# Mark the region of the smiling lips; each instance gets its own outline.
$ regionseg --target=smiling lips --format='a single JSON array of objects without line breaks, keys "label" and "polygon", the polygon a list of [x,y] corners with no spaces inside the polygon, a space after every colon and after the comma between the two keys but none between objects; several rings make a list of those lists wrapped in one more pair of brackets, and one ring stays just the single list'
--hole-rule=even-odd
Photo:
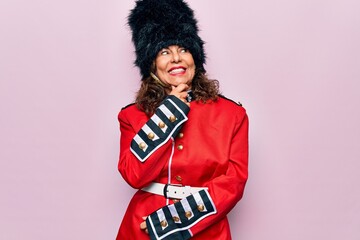
[{"label": "smiling lips", "polygon": [[185,73],[186,72],[186,68],[181,66],[177,66],[179,67],[174,67],[172,68],[168,71],[170,75],[181,75]]}]

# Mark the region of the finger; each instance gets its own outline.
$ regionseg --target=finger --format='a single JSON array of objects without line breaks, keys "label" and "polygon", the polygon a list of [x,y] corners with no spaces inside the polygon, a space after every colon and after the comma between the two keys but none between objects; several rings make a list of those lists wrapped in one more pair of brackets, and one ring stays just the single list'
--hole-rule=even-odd
[{"label": "finger", "polygon": [[187,92],[181,92],[179,95],[181,99],[186,99],[188,94]]},{"label": "finger", "polygon": [[180,84],[176,87],[177,91],[181,92],[186,91],[189,87],[187,84],[183,83]]},{"label": "finger", "polygon": [[168,94],[171,95],[177,96],[179,92],[177,89],[178,88],[172,85],[171,87],[172,89],[170,93]]},{"label": "finger", "polygon": [[178,88],[174,88],[170,93],[170,95],[174,95],[180,98],[186,98],[186,97],[188,94],[189,93],[185,90],[188,88],[184,87],[176,87]]},{"label": "finger", "polygon": [[145,221],[141,223],[140,224],[140,229],[144,230],[147,229],[146,222]]}]

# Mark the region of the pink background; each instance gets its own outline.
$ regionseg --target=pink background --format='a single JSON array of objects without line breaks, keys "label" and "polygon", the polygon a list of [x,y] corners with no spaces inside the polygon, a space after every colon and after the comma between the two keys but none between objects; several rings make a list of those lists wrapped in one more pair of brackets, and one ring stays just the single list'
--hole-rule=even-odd
[{"label": "pink background", "polygon": [[[360,2],[356,0],[284,0],[270,1],[264,0],[244,1],[189,0],[197,15],[208,56],[207,70],[210,76],[220,80],[223,94],[244,104],[251,119],[250,140],[251,145],[250,176],[244,198],[230,215],[234,240],[301,240],[305,239],[348,240],[360,240],[360,46]],[[15,240],[114,239],[128,202],[134,191],[122,179],[117,171],[119,132],[117,118],[118,110],[132,101],[139,84],[139,70],[133,67],[134,56],[129,30],[126,26],[126,16],[134,4],[134,0],[73,0],[51,1],[1,0],[0,5],[0,175],[0,239]]]}]

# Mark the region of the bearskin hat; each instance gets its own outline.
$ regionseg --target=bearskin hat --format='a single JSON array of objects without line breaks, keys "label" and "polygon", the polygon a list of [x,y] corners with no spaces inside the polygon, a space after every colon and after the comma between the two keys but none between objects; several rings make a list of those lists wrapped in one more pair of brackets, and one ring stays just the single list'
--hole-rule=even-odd
[{"label": "bearskin hat", "polygon": [[143,79],[149,76],[151,66],[159,51],[163,48],[173,45],[179,45],[189,50],[193,56],[197,71],[205,72],[204,66],[205,62],[205,55],[203,47],[204,41],[198,35],[198,30],[197,21],[194,17],[194,13],[187,3],[182,0],[137,0],[134,9],[132,9],[128,17],[128,23],[132,32],[132,40],[134,44],[136,56],[135,65],[139,67],[142,75]]}]

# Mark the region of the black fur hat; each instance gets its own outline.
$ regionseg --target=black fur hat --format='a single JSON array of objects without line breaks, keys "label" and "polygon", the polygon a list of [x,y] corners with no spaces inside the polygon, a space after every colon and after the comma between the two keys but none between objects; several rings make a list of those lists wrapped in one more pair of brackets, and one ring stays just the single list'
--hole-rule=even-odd
[{"label": "black fur hat", "polygon": [[137,0],[135,8],[131,10],[130,14],[128,17],[128,23],[132,31],[132,40],[135,46],[136,58],[135,64],[139,67],[143,78],[149,77],[151,66],[158,52],[163,48],[172,45],[179,45],[189,50],[193,56],[197,71],[206,72],[203,65],[205,62],[205,55],[203,47],[204,43],[202,39],[198,36],[198,30],[197,21],[194,17],[193,10],[189,7],[187,3],[182,0]]}]

